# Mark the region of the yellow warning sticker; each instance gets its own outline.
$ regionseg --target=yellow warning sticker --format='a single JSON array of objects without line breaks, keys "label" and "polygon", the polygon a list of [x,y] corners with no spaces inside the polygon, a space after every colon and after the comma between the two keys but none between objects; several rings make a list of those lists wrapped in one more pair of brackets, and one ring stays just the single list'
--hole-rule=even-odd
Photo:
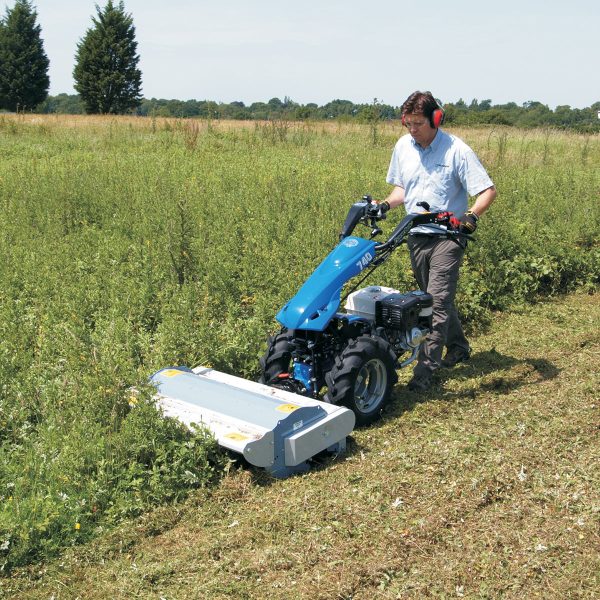
[{"label": "yellow warning sticker", "polygon": [[176,369],[167,369],[161,372],[161,374],[166,377],[174,377],[183,373],[184,372]]},{"label": "yellow warning sticker", "polygon": [[278,411],[286,413],[290,413],[300,408],[300,406],[287,403],[289,404],[283,404],[278,406],[277,409]]},{"label": "yellow warning sticker", "polygon": [[237,441],[243,441],[249,439],[248,436],[236,432],[232,432],[232,433],[227,434],[223,437]]}]

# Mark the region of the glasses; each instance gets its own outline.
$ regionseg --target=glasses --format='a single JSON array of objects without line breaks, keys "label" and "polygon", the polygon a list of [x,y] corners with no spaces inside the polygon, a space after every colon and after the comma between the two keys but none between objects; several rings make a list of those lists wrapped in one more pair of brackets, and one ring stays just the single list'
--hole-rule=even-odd
[{"label": "glasses", "polygon": [[405,122],[405,125],[407,129],[418,129],[425,125],[428,121],[422,121],[420,122]]}]

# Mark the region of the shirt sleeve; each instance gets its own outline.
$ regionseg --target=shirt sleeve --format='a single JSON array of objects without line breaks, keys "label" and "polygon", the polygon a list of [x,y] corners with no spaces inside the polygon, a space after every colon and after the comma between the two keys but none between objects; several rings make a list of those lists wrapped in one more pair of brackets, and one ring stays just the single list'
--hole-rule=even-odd
[{"label": "shirt sleeve", "polygon": [[459,168],[459,176],[464,187],[470,196],[475,196],[494,185],[486,170],[473,150],[467,146],[461,158]]},{"label": "shirt sleeve", "polygon": [[386,180],[387,183],[404,188],[405,187],[402,179],[400,167],[398,144],[396,144],[393,151],[387,175]]}]

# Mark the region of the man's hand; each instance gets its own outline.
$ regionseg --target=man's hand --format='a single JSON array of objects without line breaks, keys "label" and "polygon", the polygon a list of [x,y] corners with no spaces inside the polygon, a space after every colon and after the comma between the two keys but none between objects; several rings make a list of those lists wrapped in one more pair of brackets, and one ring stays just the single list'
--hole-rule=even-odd
[{"label": "man's hand", "polygon": [[374,217],[382,219],[386,219],[386,214],[390,208],[389,202],[385,201],[378,203],[375,201],[373,201],[370,206],[369,210],[369,214]]},{"label": "man's hand", "polygon": [[467,234],[473,234],[477,227],[479,218],[478,215],[471,211],[467,211],[464,216],[460,220],[460,227],[459,232]]},{"label": "man's hand", "polygon": [[386,200],[378,204],[380,211],[383,214],[387,213],[390,209],[390,205],[388,201]]}]

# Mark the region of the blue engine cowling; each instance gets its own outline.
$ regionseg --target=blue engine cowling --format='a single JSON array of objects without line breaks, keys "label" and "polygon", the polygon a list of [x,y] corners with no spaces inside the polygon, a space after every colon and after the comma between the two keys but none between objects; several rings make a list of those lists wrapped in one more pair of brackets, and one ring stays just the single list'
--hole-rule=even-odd
[{"label": "blue engine cowling", "polygon": [[335,315],[340,305],[342,288],[347,281],[359,273],[370,264],[375,257],[375,242],[358,237],[350,236],[343,239],[315,270],[292,299],[284,305],[276,317],[280,324],[289,329],[294,329],[316,331],[323,331]]}]

